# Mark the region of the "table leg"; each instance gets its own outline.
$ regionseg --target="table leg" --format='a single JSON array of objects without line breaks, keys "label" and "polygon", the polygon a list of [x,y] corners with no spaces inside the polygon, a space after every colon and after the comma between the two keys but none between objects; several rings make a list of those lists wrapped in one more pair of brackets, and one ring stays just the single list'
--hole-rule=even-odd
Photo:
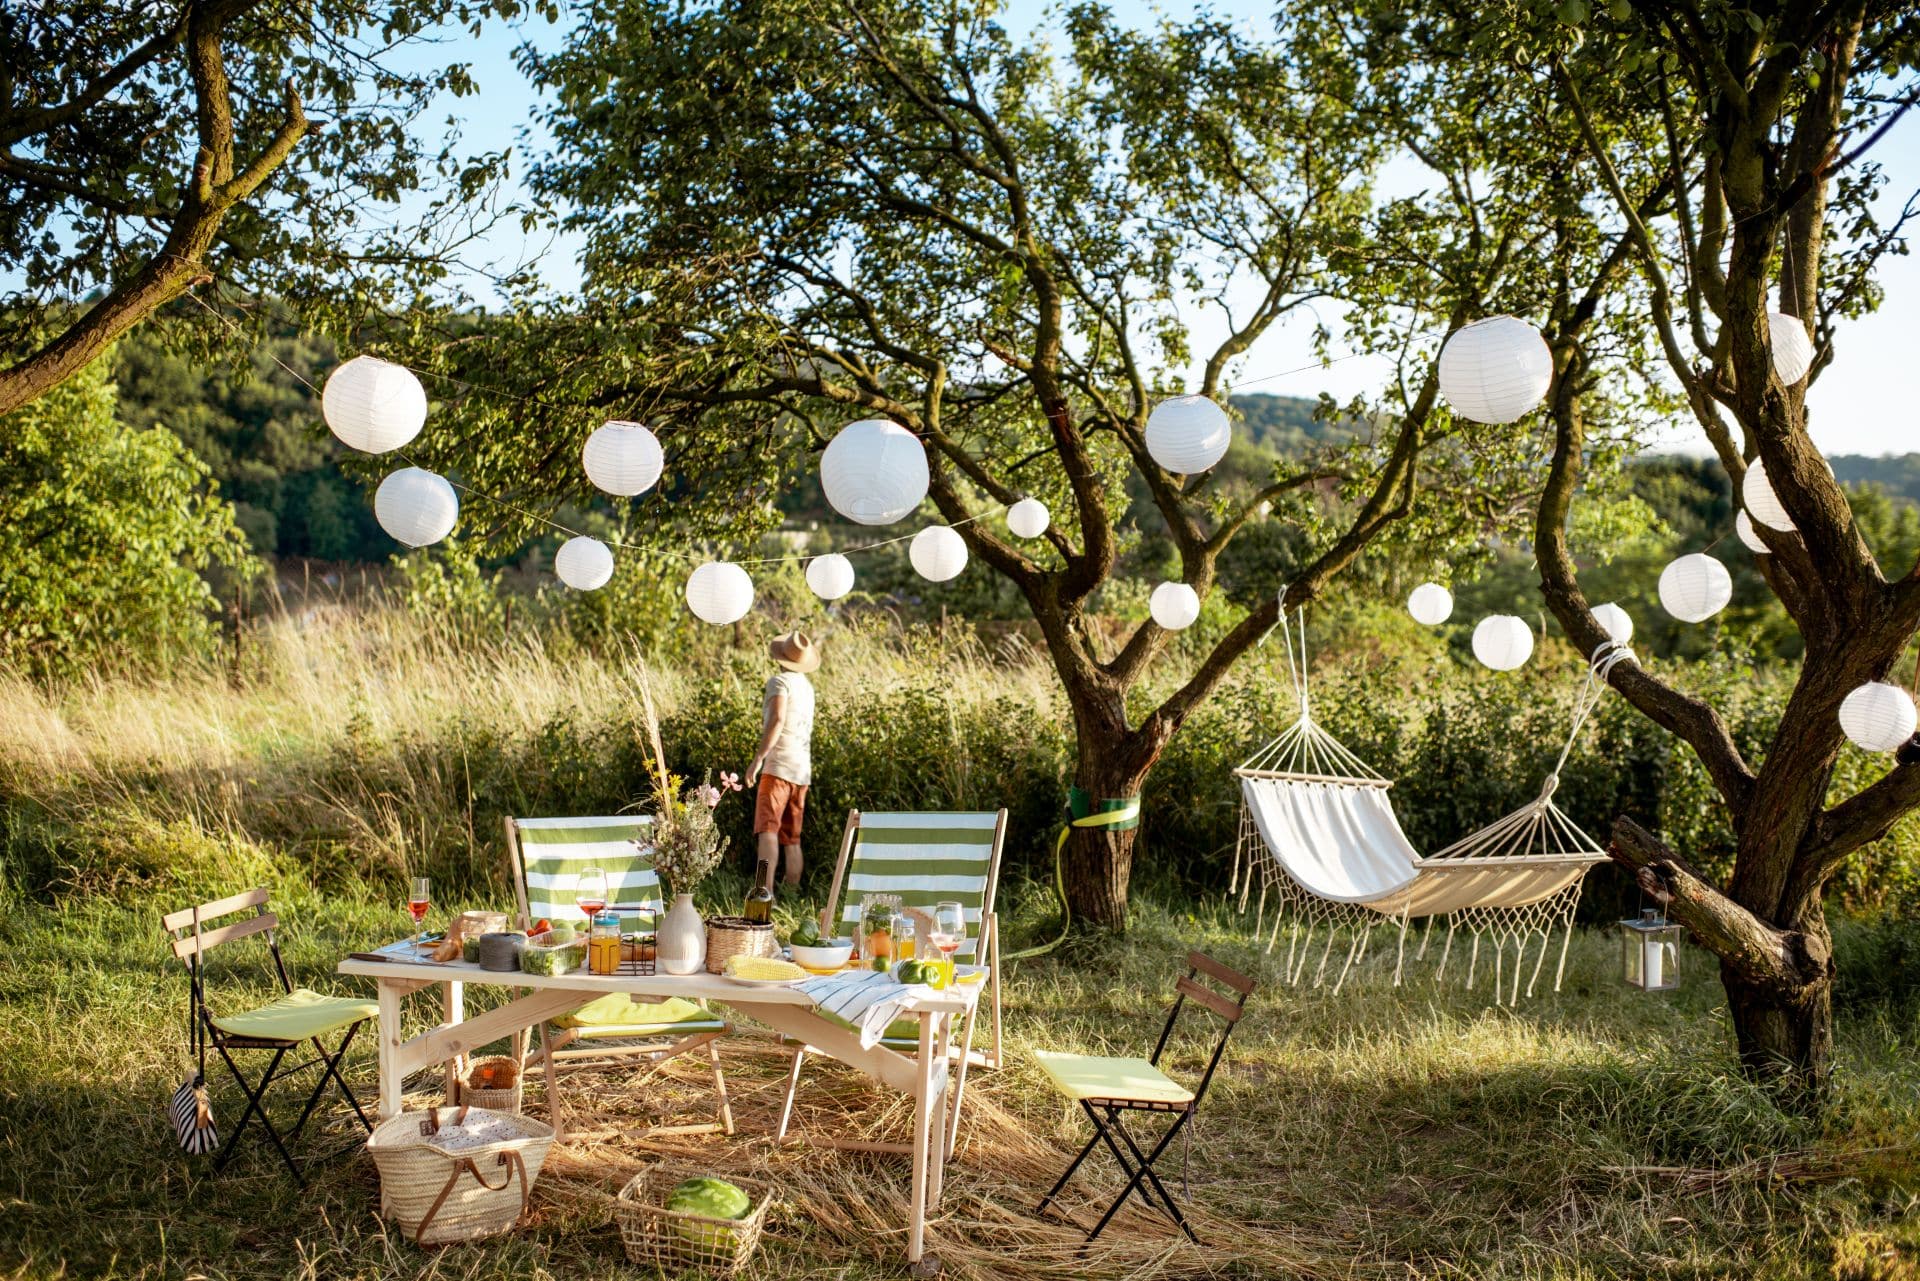
[{"label": "table leg", "polygon": [[952,1087],[953,1081],[950,1056],[952,1044],[952,1015],[937,1016],[940,1026],[935,1063],[937,1078],[936,1100],[932,1110],[932,1146],[929,1159],[931,1169],[928,1201],[930,1207],[937,1207],[942,1196],[945,1164],[951,1154],[947,1137],[949,1128],[948,1113],[957,1103]]},{"label": "table leg", "polygon": [[376,984],[379,1013],[377,1056],[379,1083],[378,1115],[383,1120],[399,1114],[402,1104],[403,1082],[398,1063],[402,1034],[401,1014],[404,989],[390,981],[380,980]]},{"label": "table leg", "polygon": [[[464,1057],[458,1055],[443,1064],[443,1091],[446,1104],[455,1106],[461,1101]],[[455,1025],[464,1022],[464,982],[451,980],[444,984],[444,1024]]]},{"label": "table leg", "polygon": [[908,1258],[910,1263],[919,1263],[924,1253],[925,1223],[929,1192],[934,1094],[934,1055],[936,1048],[933,1032],[933,1015],[923,1012],[919,1017],[919,1034],[915,1090],[911,1210],[909,1228]]}]

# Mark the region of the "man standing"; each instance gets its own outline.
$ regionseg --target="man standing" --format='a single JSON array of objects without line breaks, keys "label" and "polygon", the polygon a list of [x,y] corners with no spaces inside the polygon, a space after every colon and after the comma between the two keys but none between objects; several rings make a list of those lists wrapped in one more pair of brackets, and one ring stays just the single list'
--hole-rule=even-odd
[{"label": "man standing", "polygon": [[811,778],[810,743],[815,711],[815,692],[806,674],[817,669],[821,658],[819,649],[805,633],[797,630],[775,637],[769,644],[769,656],[782,669],[767,680],[764,697],[762,738],[747,774],[747,784],[757,786],[754,823],[759,867],[755,882],[763,880],[770,890],[778,854],[785,853],[784,884],[790,889],[798,886],[802,871],[801,839],[806,796]]}]

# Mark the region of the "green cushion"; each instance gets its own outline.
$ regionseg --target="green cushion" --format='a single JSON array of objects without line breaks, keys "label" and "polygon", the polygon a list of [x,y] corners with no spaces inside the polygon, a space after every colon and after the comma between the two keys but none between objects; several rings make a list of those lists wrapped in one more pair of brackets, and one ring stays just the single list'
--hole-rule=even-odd
[{"label": "green cushion", "polygon": [[232,1035],[258,1039],[298,1041],[321,1035],[379,1015],[376,1002],[340,997],[330,997],[301,987],[268,1005],[240,1013],[216,1018],[213,1022],[217,1028]]},{"label": "green cushion", "polygon": [[1168,1077],[1145,1059],[1137,1058],[1091,1056],[1060,1052],[1036,1051],[1035,1057],[1058,1091],[1069,1099],[1109,1099],[1135,1102],[1176,1104],[1190,1102],[1194,1097],[1191,1091]]},{"label": "green cushion", "polygon": [[725,1024],[696,1003],[678,997],[655,1003],[638,1003],[625,993],[615,993],[595,1000],[552,1022],[555,1027],[579,1029],[583,1036],[597,1037],[658,1035],[668,1032],[718,1030]]}]

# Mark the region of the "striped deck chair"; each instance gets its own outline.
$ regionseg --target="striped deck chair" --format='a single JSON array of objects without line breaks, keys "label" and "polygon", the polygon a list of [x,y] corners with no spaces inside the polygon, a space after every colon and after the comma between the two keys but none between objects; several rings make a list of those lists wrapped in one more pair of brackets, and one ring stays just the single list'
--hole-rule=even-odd
[{"label": "striped deck chair", "polygon": [[[505,830],[522,924],[539,920],[585,922],[586,915],[575,903],[574,891],[580,872],[595,866],[606,872],[609,902],[621,911],[624,929],[649,928],[662,910],[659,882],[648,850],[635,845],[648,839],[652,819],[642,816],[505,819]],[[583,1060],[605,1061],[636,1057],[656,1065],[679,1055],[704,1049],[712,1071],[717,1100],[717,1122],[656,1128],[654,1133],[735,1132],[716,1043],[732,1027],[699,1004],[677,998],[655,1003],[637,1002],[624,993],[601,997],[539,1027],[551,1122],[558,1140],[566,1133],[557,1064]]]},{"label": "striped deck chair", "polygon": [[[863,896],[874,893],[896,894],[904,906],[929,909],[946,900],[963,904],[970,934],[956,953],[956,960],[989,964],[989,991],[983,999],[991,1021],[991,1050],[973,1051],[976,1015],[969,1015],[953,1040],[957,1066],[947,1142],[949,1155],[956,1138],[968,1064],[997,1068],[1002,1064],[1001,992],[997,919],[994,908],[1007,816],[1001,811],[932,813],[850,813],[824,915],[834,926],[830,933],[846,932],[858,919]],[[777,1140],[787,1136],[803,1063],[809,1047],[794,1042],[787,1094],[776,1136]],[[918,1021],[908,1017],[889,1028],[882,1044],[901,1053],[918,1052]],[[911,1151],[906,1145],[843,1142],[816,1136],[815,1143],[866,1150]]]}]

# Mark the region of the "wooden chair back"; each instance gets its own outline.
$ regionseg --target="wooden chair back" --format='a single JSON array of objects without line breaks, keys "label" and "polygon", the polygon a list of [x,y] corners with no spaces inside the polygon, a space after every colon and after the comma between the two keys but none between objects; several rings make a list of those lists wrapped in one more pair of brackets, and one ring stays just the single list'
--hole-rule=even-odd
[{"label": "wooden chair back", "polygon": [[[1176,981],[1176,998],[1149,1061],[1157,1065],[1188,1002],[1224,1021],[1213,1047],[1204,1075],[1196,1088],[1192,1106],[1197,1108],[1207,1089],[1224,1053],[1229,1036],[1244,1015],[1246,1003],[1257,984],[1254,980],[1195,950],[1187,954],[1188,973]],[[1203,977],[1228,990],[1226,994],[1201,981]]]},{"label": "wooden chair back", "polygon": [[[279,922],[276,914],[268,909],[269,891],[263,886],[245,892],[163,914],[162,927],[169,935],[172,952],[188,969],[195,1005],[205,1012],[204,958],[215,947],[264,933],[274,971],[284,991],[291,992],[293,988],[274,934]],[[251,910],[253,915],[219,924],[220,920]]]}]

